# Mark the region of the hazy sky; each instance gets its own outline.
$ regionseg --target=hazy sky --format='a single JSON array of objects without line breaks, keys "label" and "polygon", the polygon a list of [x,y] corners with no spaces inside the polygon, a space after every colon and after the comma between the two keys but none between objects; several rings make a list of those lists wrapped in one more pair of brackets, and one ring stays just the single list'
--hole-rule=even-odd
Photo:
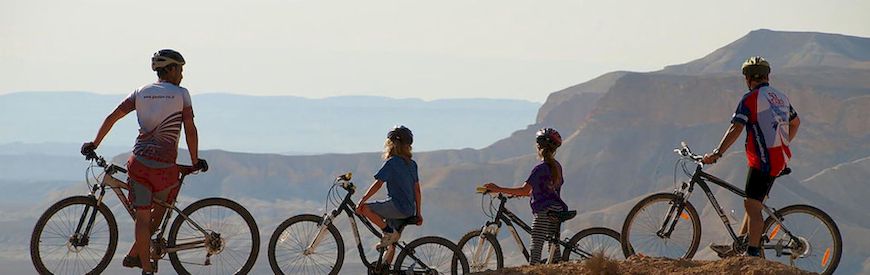
[{"label": "hazy sky", "polygon": [[549,93],[613,70],[649,71],[698,58],[756,29],[829,32],[868,37],[870,33],[870,0],[822,1],[600,1],[443,1],[378,1],[272,0],[268,1],[180,0],[171,1],[79,0],[0,0],[0,94],[21,91],[69,90],[124,94],[156,78],[150,70],[149,56],[159,48],[176,48],[188,59],[183,85],[195,93],[222,92],[256,95],[291,95],[309,97],[362,94],[431,99],[477,97],[526,99],[542,103]]}]

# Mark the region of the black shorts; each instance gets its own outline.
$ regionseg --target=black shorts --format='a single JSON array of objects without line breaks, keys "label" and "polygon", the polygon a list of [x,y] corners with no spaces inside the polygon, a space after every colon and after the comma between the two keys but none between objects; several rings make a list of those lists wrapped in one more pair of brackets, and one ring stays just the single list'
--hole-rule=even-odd
[{"label": "black shorts", "polygon": [[755,168],[749,168],[749,171],[747,177],[745,189],[748,198],[757,200],[763,202],[765,198],[771,190],[775,177],[771,176],[767,173]]}]

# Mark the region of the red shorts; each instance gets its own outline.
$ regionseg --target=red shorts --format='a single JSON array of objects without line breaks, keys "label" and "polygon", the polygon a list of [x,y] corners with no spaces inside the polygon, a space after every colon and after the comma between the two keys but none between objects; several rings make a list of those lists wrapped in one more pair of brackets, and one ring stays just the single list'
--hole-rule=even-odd
[{"label": "red shorts", "polygon": [[158,199],[167,203],[171,204],[175,199],[179,190],[177,185],[179,178],[179,168],[175,165],[164,168],[152,168],[147,166],[136,160],[135,156],[131,156],[127,163],[128,173],[128,180],[130,184],[129,200],[134,208],[141,209],[148,209],[152,207],[152,199]]}]

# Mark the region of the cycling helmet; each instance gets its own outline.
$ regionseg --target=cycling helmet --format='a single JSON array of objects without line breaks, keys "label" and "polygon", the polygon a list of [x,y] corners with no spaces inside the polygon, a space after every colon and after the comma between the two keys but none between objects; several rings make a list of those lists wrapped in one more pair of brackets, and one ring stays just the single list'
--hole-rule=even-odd
[{"label": "cycling helmet", "polygon": [[387,138],[395,142],[411,145],[413,142],[413,135],[412,131],[408,128],[402,125],[398,125],[388,132]]},{"label": "cycling helmet", "polygon": [[178,52],[174,50],[170,49],[162,49],[152,55],[151,61],[151,67],[153,71],[158,71],[156,70],[172,64],[185,65],[185,61],[182,55]]},{"label": "cycling helmet", "polygon": [[536,132],[536,143],[543,147],[558,148],[562,143],[562,139],[560,134],[555,129],[551,128],[543,128]]},{"label": "cycling helmet", "polygon": [[754,56],[746,60],[742,65],[742,71],[743,75],[748,76],[754,79],[760,78],[761,76],[768,75],[771,70],[769,63],[765,59],[760,56]]}]

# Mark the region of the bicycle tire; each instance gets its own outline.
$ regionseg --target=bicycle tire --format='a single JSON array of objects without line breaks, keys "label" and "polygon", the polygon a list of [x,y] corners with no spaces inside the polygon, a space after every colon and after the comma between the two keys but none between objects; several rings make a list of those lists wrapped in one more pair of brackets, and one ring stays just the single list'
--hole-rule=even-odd
[{"label": "bicycle tire", "polygon": [[[30,247],[31,259],[37,271],[41,274],[53,274],[61,272],[52,272],[46,265],[41,252],[40,245],[42,242],[43,233],[52,233],[57,235],[61,238],[65,237],[70,238],[75,228],[68,228],[70,232],[59,232],[57,230],[67,231],[56,226],[51,227],[48,223],[54,215],[71,206],[79,205],[92,207],[98,204],[95,198],[86,196],[75,196],[66,198],[50,206],[39,218],[33,230],[30,243]],[[97,209],[105,222],[107,227],[108,239],[106,250],[104,254],[97,264],[90,270],[83,266],[83,272],[79,272],[78,269],[73,270],[71,274],[100,274],[108,265],[111,261],[117,247],[118,235],[117,223],[112,213],[105,204],[100,203]],[[77,220],[69,225],[75,227],[81,214],[66,217]],[[47,226],[55,232],[44,232]],[[96,219],[94,225],[98,224],[100,220]],[[66,245],[68,250],[74,249]],[[92,238],[88,245],[94,240]],[[69,239],[66,240],[68,245]],[[65,233],[70,234],[64,236]]]},{"label": "bicycle tire", "polygon": [[[665,202],[669,206],[675,202],[680,200],[678,196],[672,193],[658,193],[646,197],[636,204],[631,210],[627,216],[622,228],[620,236],[620,243],[622,247],[623,253],[626,258],[637,253],[635,245],[631,243],[631,238],[636,237],[631,234],[634,223],[640,211],[657,202]],[[669,257],[672,258],[677,257],[687,259],[691,259],[694,255],[700,243],[701,225],[699,216],[693,205],[688,200],[685,204],[684,211],[689,217],[681,216],[681,218],[689,220],[692,227],[692,239],[685,250],[685,253],[675,253],[681,255]],[[657,221],[652,223],[653,228],[651,228],[652,232],[646,232],[655,236],[655,232],[663,221]],[[668,255],[656,255],[657,253],[644,252],[639,253],[646,256],[668,257]],[[667,210],[661,212],[667,212]]]},{"label": "bicycle tire", "polygon": [[[480,272],[488,270],[501,270],[504,266],[503,252],[499,242],[495,236],[491,234],[487,234],[481,235],[481,229],[473,230],[464,235],[457,244],[457,246],[463,253],[468,261],[471,272]],[[495,256],[495,263],[490,263],[490,261],[486,261],[486,263],[478,263],[474,254],[475,249],[477,249],[476,243],[480,242],[477,238],[482,237],[487,244],[488,242],[489,249],[491,249]],[[488,252],[481,252],[483,253],[489,253]]]},{"label": "bicycle tire", "polygon": [[[268,247],[268,257],[270,266],[274,274],[285,274],[280,265],[276,256],[276,251],[279,246],[279,242],[282,243],[287,239],[282,240],[283,233],[292,226],[300,224],[304,222],[313,223],[313,227],[317,228],[323,221],[322,217],[309,214],[303,214],[288,218],[277,227],[271,236]],[[343,263],[345,250],[342,238],[337,228],[332,223],[326,228],[334,240],[336,247],[336,251],[335,262],[332,267],[328,272],[320,272],[320,270],[312,270],[307,274],[322,274],[326,273],[334,275],[338,273],[342,267]],[[313,241],[314,236],[311,236],[311,240],[305,240],[297,241],[297,245],[307,245]],[[288,272],[297,270],[294,268],[287,271],[287,273],[298,274],[306,274],[305,270],[300,270],[300,272]],[[288,246],[293,245],[288,243]],[[309,230],[305,231],[311,233]]]},{"label": "bicycle tire", "polygon": [[[613,259],[619,259],[621,260],[624,255],[620,243],[620,233],[608,228],[600,227],[594,227],[585,229],[575,234],[568,242],[568,247],[562,253],[562,262],[572,261],[571,256],[580,256],[579,260],[585,260],[584,256],[577,253],[572,253],[570,248],[577,248],[594,255],[594,253],[600,252],[604,253],[604,256]],[[603,243],[599,241],[607,241],[608,240],[614,240],[618,246],[614,247],[605,247],[607,243]],[[605,239],[598,241],[601,237]],[[591,244],[591,248],[587,244]],[[578,243],[581,244],[578,248]]]},{"label": "bicycle tire", "polygon": [[[830,235],[830,244],[825,243],[818,248],[826,248],[824,253],[820,254],[819,267],[826,267],[821,270],[808,269],[795,266],[800,269],[821,274],[833,274],[838,265],[842,255],[842,239],[841,234],[836,224],[828,214],[821,210],[815,207],[807,205],[790,205],[776,211],[775,216],[779,217],[786,225],[789,230],[799,238],[805,238],[801,231],[793,221],[801,219],[795,215],[802,213],[806,214],[816,219],[827,228]],[[768,242],[773,242],[778,239],[775,237],[784,237],[788,234],[783,233],[778,235],[778,227],[773,217],[768,217],[765,221],[764,227],[765,237],[772,239]],[[776,257],[772,258],[765,254],[771,252],[766,249],[760,254],[769,260],[780,261],[776,258],[787,258],[782,263],[789,265],[790,262],[788,257],[780,257],[775,254],[771,255]],[[815,242],[810,245],[805,254],[810,254],[815,251]],[[817,232],[812,234],[812,237],[816,237],[819,231],[815,230],[810,230],[807,232]]]},{"label": "bicycle tire", "polygon": [[[469,267],[467,259],[459,248],[453,243],[445,238],[434,236],[428,236],[416,239],[405,246],[398,255],[393,266],[396,273],[403,274],[430,274],[434,270],[414,269],[418,264],[410,255],[412,254],[427,266],[436,270],[438,274],[469,274]],[[437,249],[440,250],[438,255],[429,255],[423,253],[430,252]]]},{"label": "bicycle tire", "polygon": [[[198,210],[208,207],[214,206],[227,208],[240,217],[249,232],[240,232],[235,235],[228,234],[223,229],[222,224],[220,229],[223,232],[218,232],[227,243],[235,242],[235,236],[242,236],[246,233],[250,233],[250,250],[247,257],[241,265],[233,272],[236,274],[247,274],[252,269],[258,254],[260,241],[258,228],[256,222],[247,210],[236,202],[223,198],[206,198],[193,203],[182,210],[182,214],[192,219],[196,218],[194,214]],[[182,225],[186,223],[186,219],[180,215],[172,223],[167,239],[168,247],[173,247],[179,239],[179,231]],[[179,252],[169,253],[170,261],[175,271],[181,274],[192,274],[183,264],[184,262],[179,257]],[[222,247],[220,253],[212,255],[219,262],[223,261],[222,255],[232,255],[233,250]],[[214,225],[200,221],[196,222],[207,231],[214,232],[214,228],[207,228]],[[196,253],[197,257],[201,256],[205,253]],[[243,245],[247,245],[247,241],[243,241]],[[187,226],[192,228],[193,226],[189,224]],[[213,267],[217,265],[209,265],[209,267]],[[194,233],[200,234],[198,230]]]}]

